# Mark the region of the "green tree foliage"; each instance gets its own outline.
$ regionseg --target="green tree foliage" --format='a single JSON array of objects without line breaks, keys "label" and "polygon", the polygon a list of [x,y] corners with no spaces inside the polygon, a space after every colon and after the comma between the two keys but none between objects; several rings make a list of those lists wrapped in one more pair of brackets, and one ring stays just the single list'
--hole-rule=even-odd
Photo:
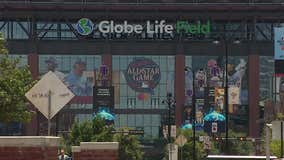
[{"label": "green tree foliage", "polygon": [[[270,143],[270,147],[271,155],[278,157],[282,156],[281,155],[281,141],[279,140],[274,140]],[[284,150],[283,151],[284,153]]]},{"label": "green tree foliage", "polygon": [[[237,138],[240,137],[245,137],[245,135],[244,133],[240,133],[229,130],[229,132],[228,134],[230,138],[235,138],[237,139],[229,140],[228,143],[229,148],[226,148],[225,140],[223,140],[220,142],[219,143],[220,149],[221,147],[221,152],[226,152],[227,154],[238,155],[248,155],[252,153],[254,149],[252,141],[249,140],[241,141]],[[225,137],[225,134],[222,134],[222,137]]]},{"label": "green tree foliage", "polygon": [[[200,160],[205,158],[207,154],[225,154],[223,153],[234,155],[248,155],[252,153],[254,148],[252,142],[248,140],[241,141],[237,138],[242,137],[244,137],[244,134],[242,133],[233,132],[232,130],[229,130],[229,137],[231,138],[235,138],[228,141],[229,145],[228,146],[230,147],[226,148],[225,141],[226,140],[214,141],[216,140],[211,138],[211,150],[209,151],[204,150],[204,147],[203,142],[199,142],[199,136],[203,136],[207,135],[207,133],[201,132],[196,132],[196,144],[195,148],[196,152],[196,160]],[[188,130],[178,130],[178,135],[184,135],[187,139],[188,137],[188,142],[181,148],[179,149],[182,149],[182,155],[183,159],[187,159],[189,160],[193,159],[193,133],[191,129],[186,129]],[[225,133],[220,136],[225,137]]]},{"label": "green tree foliage", "polygon": [[[186,137],[188,140],[188,141],[184,146],[179,148],[181,156],[185,159],[189,160],[193,160],[193,146],[194,148],[193,141],[193,133],[192,129],[179,129],[178,131],[178,135],[182,135]],[[211,141],[211,150],[207,152],[204,148],[204,143],[199,141],[199,136],[203,136],[208,135],[204,132],[196,132],[195,151],[196,159],[194,160],[200,160],[205,158],[209,152],[212,154],[217,153],[218,153],[218,150],[216,149],[214,141]]]},{"label": "green tree foliage", "polygon": [[193,158],[193,141],[188,141],[184,146],[180,148],[182,151],[182,155],[183,159],[190,160],[201,160],[205,158],[206,156],[206,152],[203,148],[203,144],[197,141],[196,140],[195,151],[196,159]]},{"label": "green tree foliage", "polygon": [[115,140],[119,142],[119,159],[122,160],[142,160],[143,158],[143,153],[141,150],[140,144],[138,140],[137,136],[130,135],[126,136],[125,136],[121,134],[116,134],[114,138]]},{"label": "green tree foliage", "polygon": [[31,117],[31,111],[28,110],[27,105],[27,100],[25,97],[25,93],[32,87],[35,82],[33,80],[30,72],[28,66],[24,66],[20,67],[19,64],[19,59],[13,59],[9,58],[7,49],[5,47],[5,41],[0,33],[0,122],[8,123],[11,122],[28,122]]},{"label": "green tree foliage", "polygon": [[115,129],[111,126],[106,125],[105,121],[98,116],[96,116],[93,121],[75,122],[72,127],[71,131],[65,140],[66,145],[61,145],[66,147],[65,149],[69,154],[71,150],[71,146],[76,146],[80,145],[80,142],[110,142],[114,141],[119,142],[119,156],[121,160],[142,160],[143,153],[141,150],[139,142],[137,136],[130,135],[126,135],[118,134],[115,135],[111,132]]},{"label": "green tree foliage", "polygon": [[113,139],[113,134],[111,134],[111,132],[113,129],[113,127],[111,126],[107,126],[105,123],[105,121],[97,116],[92,120],[94,121],[86,121],[79,123],[80,122],[75,122],[72,127],[70,132],[67,138],[67,144],[72,145],[80,145],[80,142],[92,142],[90,141],[99,142],[111,142]]}]

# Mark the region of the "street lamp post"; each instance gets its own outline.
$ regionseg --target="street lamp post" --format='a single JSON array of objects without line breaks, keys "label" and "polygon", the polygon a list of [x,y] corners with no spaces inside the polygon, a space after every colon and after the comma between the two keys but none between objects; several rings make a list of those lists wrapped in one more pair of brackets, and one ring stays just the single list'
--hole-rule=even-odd
[{"label": "street lamp post", "polygon": [[225,42],[225,57],[226,61],[225,66],[226,75],[225,78],[226,76],[225,85],[225,89],[226,101],[225,106],[226,104],[225,111],[225,118],[226,116],[225,121],[226,121],[225,124],[226,124],[225,129],[225,144],[227,151],[228,149],[228,132],[229,126],[228,128],[229,124],[228,126],[229,120],[228,115],[229,101],[228,88],[229,90],[228,83],[228,45],[226,40]]},{"label": "street lamp post", "polygon": [[196,144],[195,135],[196,137],[196,128],[195,130],[196,126],[195,124],[196,118],[196,114],[195,99],[195,83],[194,76],[195,74],[193,69],[189,67],[185,67],[185,71],[191,71],[192,73],[193,78],[192,83],[193,88],[192,89],[192,113],[193,111],[192,116],[192,121],[193,137],[193,159],[195,160],[196,158],[195,148]]},{"label": "street lamp post", "polygon": [[[222,37],[223,44],[224,42],[225,54],[225,64],[224,68],[225,70],[225,101],[225,147],[227,151],[229,146],[228,142],[228,138],[229,122],[229,113],[228,115],[229,107],[229,96],[228,92],[229,88],[228,71],[228,62],[229,58],[228,53],[229,51],[228,46],[229,44],[227,43],[233,41],[231,40],[226,38],[224,34]],[[239,44],[240,42],[240,40],[238,39],[234,39],[233,42],[235,44]],[[220,40],[214,40],[213,43],[215,44],[219,44],[220,42]]]},{"label": "street lamp post", "polygon": [[171,115],[171,109],[175,109],[174,108],[176,102],[172,94],[173,93],[167,93],[167,97],[165,101],[164,99],[162,102],[163,104],[167,104],[168,106],[168,136],[169,152],[169,160],[171,160],[171,119],[170,121]]}]

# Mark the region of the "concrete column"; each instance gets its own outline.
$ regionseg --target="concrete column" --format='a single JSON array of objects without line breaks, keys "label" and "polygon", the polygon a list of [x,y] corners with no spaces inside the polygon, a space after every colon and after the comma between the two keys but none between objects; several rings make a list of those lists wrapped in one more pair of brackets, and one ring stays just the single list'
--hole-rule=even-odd
[{"label": "concrete column", "polygon": [[185,55],[183,54],[177,54],[175,60],[175,91],[176,105],[175,114],[176,120],[176,124],[177,126],[181,126],[182,122],[182,117],[183,107],[185,100],[185,73],[184,69],[185,65]]},{"label": "concrete column", "polygon": [[249,55],[248,58],[248,77],[249,83],[248,81],[249,100],[249,136],[252,137],[259,137],[260,135],[259,129],[259,125],[257,122],[257,121],[260,117],[259,116],[259,110],[260,112],[259,105],[259,63],[260,63],[259,59],[259,55]]}]

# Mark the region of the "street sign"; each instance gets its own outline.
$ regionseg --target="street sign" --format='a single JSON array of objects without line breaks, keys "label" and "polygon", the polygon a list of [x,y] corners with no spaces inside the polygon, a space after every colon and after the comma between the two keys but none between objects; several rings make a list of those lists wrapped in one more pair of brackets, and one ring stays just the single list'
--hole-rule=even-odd
[{"label": "street sign", "polygon": [[[171,136],[171,137],[175,138],[176,136],[176,132],[177,134],[176,129],[176,125],[171,125],[171,134],[170,132]],[[166,126],[163,126],[163,132],[164,138],[168,138],[168,125],[164,125]]]},{"label": "street sign", "polygon": [[204,121],[204,131],[209,134],[214,133],[221,133],[225,132],[225,121]]},{"label": "street sign", "polygon": [[116,134],[133,135],[144,135],[144,130],[121,130],[117,131],[113,130],[115,131],[111,131],[111,133]]},{"label": "street sign", "polygon": [[176,138],[176,132],[177,134],[176,129],[176,125],[171,125],[171,137]]},{"label": "street sign", "polygon": [[181,146],[185,146],[183,145],[187,142],[187,138],[182,135],[179,135],[175,142],[177,144],[179,145],[177,146],[183,147]]},{"label": "street sign", "polygon": [[[30,102],[47,118],[50,119],[56,115],[74,96],[74,95],[57,76],[51,71],[50,71],[44,75],[38,83],[33,86],[25,95]],[[50,113],[49,110],[49,106],[50,108]]]},{"label": "street sign", "polygon": [[199,141],[202,142],[204,141],[204,136],[199,136]]},{"label": "street sign", "polygon": [[218,131],[218,126],[217,122],[212,122],[212,127],[211,132],[213,133],[217,133]]}]

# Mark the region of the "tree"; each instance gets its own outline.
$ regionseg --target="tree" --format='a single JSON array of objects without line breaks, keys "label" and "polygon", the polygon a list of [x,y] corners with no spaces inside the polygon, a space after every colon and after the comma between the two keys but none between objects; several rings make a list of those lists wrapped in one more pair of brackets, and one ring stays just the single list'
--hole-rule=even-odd
[{"label": "tree", "polygon": [[196,146],[195,151],[196,159],[193,159],[193,148],[192,150],[193,146],[193,141],[188,141],[182,148],[181,146],[182,151],[182,155],[183,159],[190,160],[200,160],[205,158],[206,157],[206,153],[204,149],[203,150],[203,146],[202,143],[198,142],[196,142],[195,148]]},{"label": "tree", "polygon": [[68,136],[66,140],[66,143],[69,145],[80,145],[80,142],[92,142],[90,141],[97,142],[107,142],[107,141],[111,142],[113,139],[113,134],[110,132],[114,129],[113,128],[112,126],[107,126],[104,120],[96,116],[93,120],[93,121],[88,120],[80,123],[76,121],[72,126],[71,131]]},{"label": "tree", "polygon": [[279,157],[281,156],[281,140],[273,140],[270,144],[271,155]]},{"label": "tree", "polygon": [[119,142],[119,156],[121,160],[142,160],[143,152],[141,151],[139,142],[137,136],[129,135],[117,134],[115,135],[111,132],[115,129],[111,126],[106,125],[106,121],[98,116],[97,116],[92,120],[94,121],[86,121],[79,123],[80,122],[75,122],[72,127],[71,131],[65,140],[66,145],[62,145],[62,146],[66,146],[65,150],[69,153],[70,153],[72,144],[73,145],[80,145],[80,142],[110,142],[115,141]]},{"label": "tree", "polygon": [[0,33],[0,122],[8,123],[11,122],[28,122],[31,118],[31,112],[28,108],[28,103],[25,97],[25,93],[33,86],[35,82],[33,80],[30,72],[28,66],[24,66],[20,67],[18,58],[14,59],[9,58],[8,51],[5,47],[5,41]]},{"label": "tree", "polygon": [[[227,154],[240,155],[248,155],[252,153],[253,153],[254,149],[252,141],[248,140],[246,140],[242,141],[238,139],[238,137],[245,137],[245,134],[243,133],[235,132],[231,130],[230,129],[228,135],[233,138],[235,138],[237,139],[232,140],[228,140],[228,148],[226,148],[225,140],[224,139],[221,143],[220,141],[220,146],[222,151],[226,151]],[[225,137],[224,133],[223,135],[222,133],[222,137]]]},{"label": "tree", "polygon": [[[179,148],[181,151],[182,149],[182,155],[180,155],[184,158],[182,159],[193,160],[193,133],[192,129],[179,129],[178,131],[178,135],[181,135],[185,136],[188,140],[188,141],[184,146]],[[204,148],[203,142],[201,142],[197,139],[199,139],[199,136],[204,136],[208,135],[204,132],[198,131],[200,132],[196,132],[196,135],[195,140],[196,138],[195,145],[195,153],[196,159],[194,160],[200,160],[205,158],[207,154],[205,149]],[[211,148],[210,153],[218,153],[218,151],[215,147],[214,141],[211,141]]]},{"label": "tree", "polygon": [[114,138],[115,140],[119,142],[119,159],[122,160],[142,160],[143,158],[143,153],[140,147],[140,144],[138,140],[137,136],[129,135],[116,134]]}]

